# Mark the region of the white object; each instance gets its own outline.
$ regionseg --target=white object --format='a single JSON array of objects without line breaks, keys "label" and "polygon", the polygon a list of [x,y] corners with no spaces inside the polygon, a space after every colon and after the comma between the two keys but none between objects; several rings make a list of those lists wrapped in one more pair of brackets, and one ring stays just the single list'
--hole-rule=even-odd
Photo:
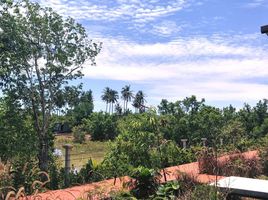
[{"label": "white object", "polygon": [[[224,190],[233,194],[237,194],[242,196],[259,198],[263,198],[268,199],[268,180],[264,180],[258,179],[239,177],[231,176],[232,177],[227,177],[220,180],[216,183],[219,188]],[[216,185],[215,181],[214,183],[210,184],[211,185]]]}]

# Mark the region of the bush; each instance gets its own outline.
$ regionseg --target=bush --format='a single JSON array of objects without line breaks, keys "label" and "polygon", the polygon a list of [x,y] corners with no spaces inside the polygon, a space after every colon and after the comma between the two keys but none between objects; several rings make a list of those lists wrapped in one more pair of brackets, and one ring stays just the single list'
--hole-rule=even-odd
[{"label": "bush", "polygon": [[8,190],[7,186],[8,187],[12,186],[12,177],[10,172],[10,168],[11,168],[10,164],[4,164],[0,162],[0,199],[4,199],[4,198],[9,190]]},{"label": "bush", "polygon": [[74,138],[74,142],[79,143],[81,144],[85,142],[85,138],[86,132],[84,131],[84,127],[81,125],[80,125],[73,127],[73,129],[72,130]]},{"label": "bush", "polygon": [[98,171],[97,167],[94,166],[92,160],[93,159],[89,159],[86,165],[84,166],[86,167],[81,168],[81,170],[79,172],[80,179],[81,179],[83,183],[89,183],[99,181],[103,179],[104,178]]},{"label": "bush", "polygon": [[199,154],[198,158],[198,162],[200,173],[209,174],[215,174],[217,166],[217,159],[215,155],[215,153],[212,148],[204,148]]},{"label": "bush", "polygon": [[220,164],[219,167],[219,174],[223,176],[237,176],[253,178],[260,175],[262,173],[263,169],[262,164],[259,158],[255,157],[249,159],[245,158],[240,152],[236,154],[231,156],[230,157],[226,162]]},{"label": "bush", "polygon": [[153,199],[174,199],[179,196],[180,189],[181,187],[179,182],[178,181],[174,181],[172,182],[168,182],[165,184],[163,184],[159,186]]},{"label": "bush", "polygon": [[189,200],[200,200],[200,197],[202,197],[202,199],[211,200],[223,200],[225,199],[224,195],[218,192],[217,188],[216,188],[212,186],[203,185],[200,185],[196,186],[189,196],[190,196]]},{"label": "bush", "polygon": [[248,177],[252,178],[257,176],[261,174],[262,172],[262,164],[259,158],[255,157],[249,159],[244,156],[241,152],[235,152],[229,156],[230,157],[225,160],[221,161],[217,161],[216,152],[209,148],[205,148],[201,153],[198,158],[198,161],[200,173],[212,174],[224,176],[237,176]]},{"label": "bush", "polygon": [[84,119],[82,123],[83,123],[85,130],[90,133],[91,137],[92,141],[96,140],[101,141],[113,139],[117,136],[117,116],[113,115],[111,115],[104,113],[100,112],[98,113],[93,113],[88,119]]},{"label": "bush", "polygon": [[129,182],[129,186],[134,189],[132,189],[131,192],[135,197],[145,199],[154,194],[156,191],[159,184],[160,177],[160,173],[157,171],[153,169],[145,168],[147,167],[140,166],[140,167],[133,169],[133,170],[130,177],[134,179]]},{"label": "bush", "polygon": [[263,168],[263,171],[264,175],[268,176],[268,148],[266,147],[267,148],[263,148],[260,152],[260,156]]}]

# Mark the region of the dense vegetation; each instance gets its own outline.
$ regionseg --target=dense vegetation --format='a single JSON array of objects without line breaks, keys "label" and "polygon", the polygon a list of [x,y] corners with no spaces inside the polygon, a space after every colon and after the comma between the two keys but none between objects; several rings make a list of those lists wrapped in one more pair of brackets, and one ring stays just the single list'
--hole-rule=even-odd
[{"label": "dense vegetation", "polygon": [[[175,102],[170,102],[164,99],[160,103],[157,108],[147,107],[144,91],[139,90],[135,95],[130,85],[124,86],[120,93],[108,87],[104,88],[102,98],[106,106],[105,112],[94,112],[93,91],[84,91],[82,85],[74,86],[68,84],[69,81],[82,76],[82,64],[89,59],[95,65],[95,58],[100,50],[100,45],[89,42],[84,28],[70,18],[64,19],[49,8],[41,8],[38,4],[23,0],[18,2],[6,1],[1,0],[0,19],[0,56],[1,60],[0,79],[1,95],[0,104],[0,198],[7,193],[9,185],[18,190],[23,185],[26,193],[34,192],[37,182],[40,190],[45,185],[51,189],[62,188],[70,185],[81,184],[108,178],[129,175],[135,178],[130,196],[138,198],[156,198],[182,195],[189,195],[190,200],[201,195],[211,195],[217,198],[217,191],[200,186],[190,188],[191,194],[186,193],[185,184],[176,182],[158,186],[157,182],[159,172],[166,167],[194,161],[198,152],[202,149],[201,138],[207,138],[209,146],[218,153],[234,150],[244,151],[248,149],[267,145],[268,121],[268,100],[261,100],[253,107],[246,103],[242,109],[237,110],[231,105],[222,109],[207,105],[204,98],[199,101],[194,95]],[[59,158],[54,152],[54,135],[52,131],[54,123],[67,123],[72,129],[74,142],[83,143],[87,134],[92,141],[110,141],[109,151],[102,162],[97,165],[90,159],[80,170],[72,169],[68,183],[64,182],[65,171],[59,164]],[[262,165],[264,170],[260,173],[267,174],[268,163],[264,161]],[[188,148],[182,148],[181,139],[187,139]],[[263,158],[267,158],[267,151],[263,152]],[[120,106],[120,95],[124,105]],[[243,166],[250,164],[242,161]],[[259,166],[253,161],[252,166]],[[237,168],[231,168],[233,172]]]}]

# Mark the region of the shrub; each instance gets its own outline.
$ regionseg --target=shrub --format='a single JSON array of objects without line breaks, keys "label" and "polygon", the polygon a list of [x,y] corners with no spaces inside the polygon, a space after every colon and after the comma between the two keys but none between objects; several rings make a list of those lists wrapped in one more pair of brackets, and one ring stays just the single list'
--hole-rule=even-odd
[{"label": "shrub", "polygon": [[178,196],[180,191],[180,187],[181,187],[179,182],[178,181],[174,181],[172,182],[168,182],[165,184],[160,185],[157,190],[156,192],[156,196],[155,194],[154,199],[174,199]]},{"label": "shrub", "polygon": [[10,168],[11,168],[10,164],[5,164],[0,162],[0,199],[4,199],[4,198],[9,190],[8,191],[8,187],[12,186],[12,177],[10,172]]},{"label": "shrub", "polygon": [[91,139],[94,140],[104,141],[105,140],[114,139],[117,135],[117,116],[113,115],[111,115],[104,113],[100,112],[98,113],[93,113],[88,119],[84,119],[83,122],[83,124],[85,128],[85,130],[91,134]]},{"label": "shrub", "polygon": [[217,188],[213,187],[214,186],[201,185],[197,185],[194,189],[189,196],[190,196],[189,200],[200,200],[200,197],[202,197],[202,199],[211,200],[224,200],[225,198],[226,197],[222,194],[218,192]]},{"label": "shrub", "polygon": [[85,133],[83,126],[81,125],[80,125],[73,127],[73,128],[72,130],[74,138],[74,142],[79,143],[80,143],[80,144],[85,142],[85,138],[86,132]]},{"label": "shrub", "polygon": [[79,172],[80,179],[83,180],[83,183],[87,183],[99,181],[103,179],[103,177],[100,173],[99,174],[97,169],[93,164],[92,159],[89,159],[86,165],[84,166],[86,167],[81,168],[81,170]]},{"label": "shrub", "polygon": [[205,148],[201,153],[198,159],[200,173],[215,174],[223,176],[237,176],[248,177],[252,178],[257,176],[261,174],[262,172],[262,164],[259,158],[257,157],[250,158],[246,158],[241,152],[236,152],[231,155],[225,160],[221,160],[217,161],[216,153],[211,149],[207,148]]},{"label": "shrub", "polygon": [[267,177],[268,175],[268,148],[266,147],[267,148],[263,148],[260,152],[260,156],[263,168],[263,172]]},{"label": "shrub", "polygon": [[130,192],[126,191],[121,191],[117,192],[114,192],[110,193],[110,199],[113,200],[136,200],[138,199],[134,197]]},{"label": "shrub", "polygon": [[244,157],[241,153],[237,153],[237,154],[230,156],[228,160],[225,162],[220,164],[219,167],[219,174],[225,176],[236,176],[247,177],[252,178],[257,176],[261,174],[262,172],[262,167],[259,158],[254,157],[249,159]]},{"label": "shrub", "polygon": [[200,173],[209,174],[215,174],[215,171],[217,167],[217,159],[215,155],[215,153],[212,148],[204,148],[199,154],[198,158],[198,162]]},{"label": "shrub", "polygon": [[135,197],[140,198],[146,199],[147,198],[151,195],[152,195],[156,192],[159,182],[160,178],[160,174],[156,170],[147,168],[142,166],[139,167],[134,169],[133,170],[131,174],[131,178],[134,178],[129,182],[129,186],[134,189],[132,189],[131,192]]}]

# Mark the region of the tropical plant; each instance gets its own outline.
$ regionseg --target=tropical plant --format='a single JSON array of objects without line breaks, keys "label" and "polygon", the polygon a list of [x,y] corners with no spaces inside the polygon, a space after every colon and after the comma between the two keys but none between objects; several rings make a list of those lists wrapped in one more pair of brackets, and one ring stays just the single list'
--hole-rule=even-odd
[{"label": "tropical plant", "polygon": [[116,103],[119,97],[118,92],[115,90],[111,89],[108,87],[106,87],[103,91],[103,95],[101,96],[102,100],[106,102],[106,114],[108,109],[108,103],[109,105],[109,113],[113,113],[113,107],[114,103]]},{"label": "tropical plant", "polygon": [[106,104],[106,114],[108,110],[108,104],[110,101],[110,96],[109,98],[110,92],[111,89],[109,87],[105,87],[105,90],[104,88],[103,93],[101,97],[102,99]]},{"label": "tropical plant", "polygon": [[178,198],[180,187],[180,182],[176,181],[171,181],[173,182],[168,182],[165,184],[160,185],[157,190],[155,196],[152,198],[155,200],[163,200],[176,199],[177,196]]},{"label": "tropical plant", "polygon": [[123,101],[124,99],[124,104],[123,109],[124,113],[126,112],[128,108],[127,109],[128,103],[129,102],[130,102],[133,97],[133,91],[130,90],[130,85],[126,85],[126,86],[122,88],[121,93]]},{"label": "tropical plant", "polygon": [[145,98],[145,93],[144,95],[143,91],[139,90],[136,94],[133,101],[133,104],[132,104],[136,111],[137,112],[138,110],[140,114],[141,113],[145,112],[145,105],[144,105],[146,101]]},{"label": "tropical plant", "polygon": [[115,90],[110,90],[110,94],[109,95],[110,99],[109,99],[111,106],[111,113],[113,113],[113,109],[114,111],[113,106],[115,103],[116,103],[119,98],[118,92]]},{"label": "tropical plant", "polygon": [[118,115],[122,115],[123,111],[122,113],[122,108],[118,102],[115,106],[115,113]]},{"label": "tropical plant", "polygon": [[132,170],[131,177],[132,178],[133,178],[129,183],[130,186],[134,188],[131,191],[131,192],[135,197],[145,199],[154,194],[156,191],[159,184],[160,175],[158,171],[141,166],[140,166]]}]

